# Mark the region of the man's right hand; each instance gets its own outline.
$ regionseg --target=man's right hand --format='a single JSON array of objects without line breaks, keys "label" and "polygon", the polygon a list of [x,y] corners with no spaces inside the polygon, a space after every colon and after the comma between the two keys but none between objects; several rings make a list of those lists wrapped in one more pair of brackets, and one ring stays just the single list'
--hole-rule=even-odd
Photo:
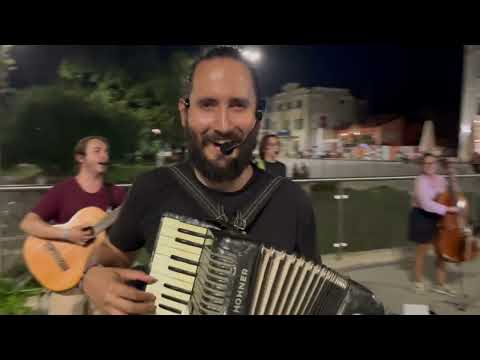
[{"label": "man's right hand", "polygon": [[78,226],[67,230],[67,239],[64,239],[70,242],[78,245],[83,246],[87,245],[94,237],[91,229],[89,229],[85,226]]},{"label": "man's right hand", "polygon": [[128,269],[110,268],[94,267],[87,272],[83,279],[83,289],[85,293],[99,311],[111,315],[143,315],[154,314],[156,309],[155,304],[155,295],[140,291],[127,285],[127,281],[140,281],[150,285],[158,281],[142,272]]}]

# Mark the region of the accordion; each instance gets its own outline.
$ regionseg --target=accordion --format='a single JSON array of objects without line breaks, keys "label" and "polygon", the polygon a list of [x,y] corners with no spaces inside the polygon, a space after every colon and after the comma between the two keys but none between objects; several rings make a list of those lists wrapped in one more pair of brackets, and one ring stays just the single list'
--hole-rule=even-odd
[{"label": "accordion", "polygon": [[162,219],[149,266],[149,273],[159,281],[155,284],[147,286],[146,290],[156,296],[157,315],[384,315],[384,308],[372,292],[360,284],[326,267],[287,253],[263,246],[252,241],[245,235],[223,230],[211,224],[167,213]]}]

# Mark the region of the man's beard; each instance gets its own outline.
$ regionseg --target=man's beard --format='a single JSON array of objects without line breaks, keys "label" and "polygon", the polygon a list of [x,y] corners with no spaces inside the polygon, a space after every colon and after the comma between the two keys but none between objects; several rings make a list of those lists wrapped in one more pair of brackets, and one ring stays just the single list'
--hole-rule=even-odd
[{"label": "man's beard", "polygon": [[205,156],[203,150],[206,145],[213,143],[223,141],[241,143],[243,140],[233,133],[224,135],[204,135],[201,140],[197,138],[190,128],[187,128],[185,132],[188,139],[189,157],[197,171],[208,180],[217,183],[219,183],[236,180],[250,164],[252,160],[254,150],[257,144],[258,126],[248,136],[245,142],[238,147],[238,156],[234,158],[228,157],[226,166],[222,167],[218,166],[213,162],[208,160]]}]

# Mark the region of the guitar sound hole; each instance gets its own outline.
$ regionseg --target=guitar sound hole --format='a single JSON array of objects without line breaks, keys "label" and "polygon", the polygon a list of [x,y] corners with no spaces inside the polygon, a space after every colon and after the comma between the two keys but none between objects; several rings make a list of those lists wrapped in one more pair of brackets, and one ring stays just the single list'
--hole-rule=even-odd
[{"label": "guitar sound hole", "polygon": [[50,242],[48,242],[45,246],[47,250],[52,256],[55,261],[60,268],[61,270],[65,272],[69,270],[70,268],[61,254],[54,245]]}]

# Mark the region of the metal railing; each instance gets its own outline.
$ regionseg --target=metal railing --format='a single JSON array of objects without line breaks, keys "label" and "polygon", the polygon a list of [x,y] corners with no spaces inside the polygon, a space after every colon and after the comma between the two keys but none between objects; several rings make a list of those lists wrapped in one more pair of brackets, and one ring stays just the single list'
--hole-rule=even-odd
[{"label": "metal railing", "polygon": [[[311,197],[316,216],[317,230],[317,248],[320,255],[335,254],[340,257],[345,250],[352,252],[403,247],[409,245],[407,233],[409,212],[411,207],[411,196],[415,176],[391,176],[387,177],[360,177],[301,179],[294,179]],[[0,272],[4,262],[1,256],[14,252],[15,247],[21,247],[21,234],[17,224],[51,186],[47,185],[8,185],[0,187],[0,262]],[[471,204],[472,217],[476,221],[480,220],[480,175],[458,175],[459,182]],[[8,251],[4,251],[7,242],[16,243],[7,245]],[[119,185],[128,188],[130,184]]]}]

